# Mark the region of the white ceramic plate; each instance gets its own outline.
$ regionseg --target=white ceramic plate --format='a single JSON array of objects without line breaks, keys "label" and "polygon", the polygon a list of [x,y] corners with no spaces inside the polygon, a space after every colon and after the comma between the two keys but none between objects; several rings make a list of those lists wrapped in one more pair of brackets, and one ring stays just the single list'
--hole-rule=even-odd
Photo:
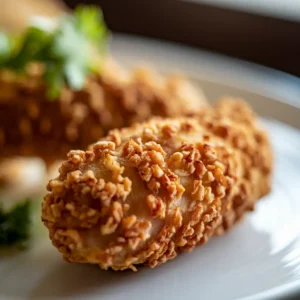
[{"label": "white ceramic plate", "polygon": [[259,113],[265,117],[264,122],[271,135],[276,162],[272,193],[259,202],[254,213],[250,214],[231,231],[224,236],[212,239],[204,246],[196,249],[191,253],[181,255],[174,260],[154,269],[142,268],[136,273],[104,271],[95,266],[70,264],[64,262],[47,239],[41,240],[30,250],[15,256],[0,257],[0,299],[97,299],[110,300],[129,299],[133,300],[188,299],[287,299],[291,297],[300,298],[300,293],[300,168],[300,79],[269,69],[179,46],[125,36],[116,36],[112,44],[113,55],[126,65],[139,64],[146,61],[164,72],[176,71],[185,73],[194,83],[202,86],[208,98],[213,100],[224,94],[246,98]]}]

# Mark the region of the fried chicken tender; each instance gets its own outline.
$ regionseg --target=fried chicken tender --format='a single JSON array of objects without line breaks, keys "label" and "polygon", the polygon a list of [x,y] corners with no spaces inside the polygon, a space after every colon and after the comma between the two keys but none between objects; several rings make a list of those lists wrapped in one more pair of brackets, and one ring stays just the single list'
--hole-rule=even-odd
[{"label": "fried chicken tender", "polygon": [[24,78],[5,71],[0,72],[0,157],[23,156],[39,156],[49,163],[57,159],[65,158],[65,153],[72,149],[84,149],[89,145],[105,135],[109,130],[130,125],[135,122],[148,120],[151,116],[173,117],[190,115],[198,113],[207,102],[202,93],[196,89],[186,80],[176,76],[162,77],[147,69],[137,69],[130,72],[126,72],[108,58],[104,65],[101,75],[90,76],[83,90],[75,91],[68,89],[63,90],[59,99],[53,100],[48,99],[46,89],[44,85],[40,66],[32,65],[29,69],[29,75]]},{"label": "fried chicken tender", "polygon": [[[179,252],[192,250],[196,245],[203,245],[211,236],[221,234],[239,220],[247,210],[252,210],[256,201],[269,192],[272,167],[272,157],[268,138],[259,126],[253,114],[246,104],[229,100],[221,101],[215,108],[208,108],[197,118],[155,119],[123,129],[110,131],[107,137],[90,146],[88,151],[70,151],[67,159],[60,168],[60,175],[48,184],[48,193],[44,198],[42,206],[42,220],[48,229],[53,244],[69,262],[98,264],[103,269],[123,270],[129,268],[136,270],[136,265],[143,264],[154,267],[176,257]],[[236,112],[240,112],[239,116],[234,118]]]}]

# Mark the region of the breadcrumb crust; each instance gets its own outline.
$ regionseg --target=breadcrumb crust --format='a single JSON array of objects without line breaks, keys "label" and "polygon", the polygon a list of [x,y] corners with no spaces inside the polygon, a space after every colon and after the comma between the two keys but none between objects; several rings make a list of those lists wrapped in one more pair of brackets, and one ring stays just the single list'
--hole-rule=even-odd
[{"label": "breadcrumb crust", "polygon": [[72,91],[67,88],[63,90],[59,99],[51,101],[47,98],[46,90],[41,77],[41,70],[36,66],[31,66],[28,77],[21,77],[2,70],[0,74],[0,157],[23,156],[39,156],[49,163],[57,159],[65,158],[65,153],[72,149],[85,149],[88,145],[102,137],[111,129],[128,126],[135,122],[148,120],[151,116],[174,117],[196,114],[206,103],[204,96],[198,91],[186,80],[177,76],[161,77],[149,69],[137,69],[127,73],[112,62],[108,60],[103,68],[101,76],[90,76],[84,88],[80,91]]},{"label": "breadcrumb crust", "polygon": [[179,252],[192,250],[195,246],[204,244],[213,235],[219,235],[231,227],[249,210],[253,209],[256,201],[269,192],[272,167],[272,158],[270,146],[267,136],[260,128],[253,113],[244,102],[225,99],[217,104],[215,108],[208,108],[197,118],[155,119],[123,129],[110,131],[107,137],[90,146],[87,151],[74,150],[69,152],[67,159],[60,168],[60,175],[48,184],[49,193],[45,196],[42,206],[42,220],[49,230],[49,234],[53,244],[68,262],[75,262],[99,264],[100,268],[119,270],[129,269],[136,270],[136,265],[143,264],[154,267],[176,257]]}]

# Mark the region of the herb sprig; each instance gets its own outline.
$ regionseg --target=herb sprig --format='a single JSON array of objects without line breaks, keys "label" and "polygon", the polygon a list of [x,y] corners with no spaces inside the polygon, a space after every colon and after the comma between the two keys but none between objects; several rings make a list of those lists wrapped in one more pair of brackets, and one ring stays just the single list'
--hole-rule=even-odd
[{"label": "herb sprig", "polygon": [[62,88],[66,85],[75,90],[80,90],[83,86],[89,73],[99,72],[99,67],[95,61],[103,58],[105,51],[106,41],[108,33],[101,10],[98,7],[86,6],[77,8],[73,15],[63,15],[56,21],[39,17],[34,19],[32,23],[21,36],[11,36],[0,32],[0,69],[8,69],[17,73],[26,74],[27,66],[31,63],[38,62],[43,64],[44,71],[43,76],[47,86],[48,96],[52,99],[58,97]]},{"label": "herb sprig", "polygon": [[4,246],[10,246],[16,244],[21,246],[25,246],[27,240],[29,239],[30,233],[31,216],[30,216],[32,208],[31,207],[31,200],[27,200],[17,205],[9,212],[4,212],[0,208],[0,248]]}]

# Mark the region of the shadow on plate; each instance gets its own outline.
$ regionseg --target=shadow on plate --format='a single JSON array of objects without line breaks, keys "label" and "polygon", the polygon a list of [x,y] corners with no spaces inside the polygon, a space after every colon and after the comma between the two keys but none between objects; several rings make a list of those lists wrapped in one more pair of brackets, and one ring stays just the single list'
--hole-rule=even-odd
[{"label": "shadow on plate", "polygon": [[38,285],[32,290],[30,299],[37,299],[54,298],[82,296],[92,294],[97,290],[97,295],[99,296],[113,292],[113,285],[118,284],[122,281],[134,280],[139,274],[129,271],[118,272],[101,270],[98,266],[90,265],[86,265],[70,264],[62,262],[57,267],[40,279]]}]

